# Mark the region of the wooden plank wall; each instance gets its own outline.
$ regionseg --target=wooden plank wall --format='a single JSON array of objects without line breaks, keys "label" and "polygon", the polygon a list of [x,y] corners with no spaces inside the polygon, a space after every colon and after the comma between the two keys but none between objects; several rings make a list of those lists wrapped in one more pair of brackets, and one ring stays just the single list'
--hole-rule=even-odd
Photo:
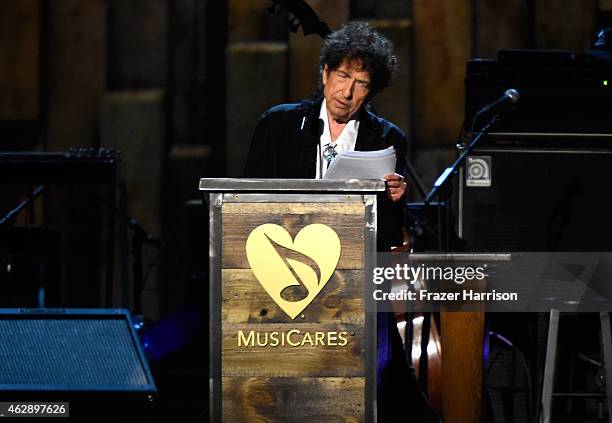
[{"label": "wooden plank wall", "polygon": [[201,142],[204,135],[203,130],[205,123],[205,119],[199,119],[206,111],[205,103],[207,95],[202,83],[207,79],[206,64],[207,44],[200,41],[200,31],[206,31],[206,24],[205,15],[199,8],[205,9],[206,5],[198,4],[197,0],[174,0],[168,4],[170,17],[169,32],[169,70],[168,91],[171,116],[169,122],[173,145],[180,144],[187,145]]},{"label": "wooden plank wall", "polygon": [[278,16],[268,14],[266,9],[273,4],[271,1],[263,0],[229,0],[228,23],[228,40],[229,44],[237,42],[264,41],[262,40],[282,42],[287,40],[287,34],[285,22],[286,14],[283,13]]},{"label": "wooden plank wall", "polygon": [[529,46],[531,32],[528,6],[525,0],[509,0],[502,2],[494,0],[478,0],[475,4],[475,21],[472,25],[475,36],[473,57],[486,57],[496,59],[498,49],[508,49],[525,48]]},{"label": "wooden plank wall", "polygon": [[96,136],[98,108],[106,87],[106,20],[107,2],[103,0],[49,0],[48,68],[49,106],[48,146],[50,150],[63,150],[72,147],[92,147]]},{"label": "wooden plank wall", "polygon": [[536,20],[535,24],[536,34],[536,47],[542,49],[562,49],[583,52],[588,49],[594,37],[596,11],[598,0],[538,0],[536,4]]},{"label": "wooden plank wall", "polygon": [[443,417],[445,423],[483,422],[486,410],[482,395],[483,383],[486,377],[483,351],[484,345],[485,317],[484,313],[476,312],[441,312],[442,352],[442,384],[441,389]]},{"label": "wooden plank wall", "polygon": [[168,50],[168,0],[110,0],[108,12],[108,88],[112,90],[125,89],[133,90],[138,89],[159,88],[166,85],[168,62],[167,54]]},{"label": "wooden plank wall", "polygon": [[410,137],[412,133],[412,93],[413,89],[412,82],[412,38],[413,34],[412,21],[406,18],[384,19],[367,20],[370,24],[393,42],[396,55],[399,61],[399,67],[391,82],[391,86],[375,97],[373,102],[377,113],[394,123]]},{"label": "wooden plank wall", "polygon": [[[289,39],[289,68],[291,76],[289,83],[289,101],[298,101],[311,95],[317,90],[320,81],[319,64],[319,55],[323,40],[317,35],[304,36],[300,28],[296,34],[291,33]],[[322,20],[329,26],[332,31],[338,28],[347,21],[349,14],[349,7],[348,0],[307,0],[307,2]]]},{"label": "wooden plank wall", "polygon": [[41,19],[40,2],[36,0],[3,0],[0,4],[0,55],[0,120],[35,120],[39,118],[39,84],[40,48],[39,43],[40,37]]},{"label": "wooden plank wall", "polygon": [[456,139],[463,120],[464,98],[463,79],[465,75],[465,64],[471,53],[470,38],[471,34],[470,27],[471,21],[469,0],[442,0],[434,2],[423,0],[414,0],[413,5],[415,32],[415,49],[413,58],[415,62],[415,94],[414,101],[416,142],[422,147],[450,147]]},{"label": "wooden plank wall", "polygon": [[227,176],[238,177],[242,175],[253,131],[258,119],[264,111],[275,105],[286,101],[288,88],[287,75],[287,35],[284,16],[269,16],[265,9],[272,4],[261,0],[231,0],[229,4],[228,25],[229,32],[228,45],[226,49],[226,128],[227,132],[225,172]]},{"label": "wooden plank wall", "polygon": [[72,147],[92,147],[96,139],[98,108],[106,88],[106,24],[107,2],[103,0],[49,0],[48,33],[48,106],[49,110],[48,135],[48,149],[53,150],[63,150]]},{"label": "wooden plank wall", "polygon": [[274,105],[284,102],[286,98],[287,67],[287,43],[269,41],[232,43],[227,49],[227,81],[226,118],[227,138],[226,149],[226,176],[235,177],[241,177],[244,169],[253,131],[258,120],[263,112]]}]

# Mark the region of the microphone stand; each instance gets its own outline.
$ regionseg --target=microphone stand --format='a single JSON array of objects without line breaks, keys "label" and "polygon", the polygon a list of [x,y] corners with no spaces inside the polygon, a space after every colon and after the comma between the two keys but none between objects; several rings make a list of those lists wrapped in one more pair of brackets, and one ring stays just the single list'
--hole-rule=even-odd
[{"label": "microphone stand", "polygon": [[159,248],[157,239],[143,229],[138,220],[134,219],[128,219],[127,226],[134,231],[132,238],[133,267],[134,285],[134,315],[142,315],[142,291],[144,287],[143,268],[143,248],[146,243],[157,248]]},{"label": "microphone stand", "polygon": [[433,188],[428,194],[424,201],[425,205],[429,205],[438,194],[443,187],[445,187],[451,176],[456,173],[457,169],[461,166],[469,154],[472,152],[476,145],[483,136],[487,134],[492,125],[498,121],[500,115],[495,115],[487,125],[483,127],[479,133],[471,139],[463,152],[450,167],[445,169],[435,182]]},{"label": "microphone stand", "polygon": [[[407,203],[408,215],[413,217],[412,231],[416,237],[424,236],[424,250],[433,250],[441,252],[454,250],[461,247],[454,244],[455,237],[451,235],[451,221],[452,217],[449,205],[450,191],[445,189],[450,185],[449,181],[473,150],[479,141],[499,118],[496,114],[487,125],[477,134],[472,133],[473,138],[468,142],[465,150],[452,165],[445,170],[437,179],[432,189],[425,197],[424,201],[420,203]],[[440,197],[443,190],[447,193],[436,201],[436,197]],[[432,240],[435,244],[429,244]]]},{"label": "microphone stand", "polygon": [[45,187],[46,186],[42,185],[36,188],[27,198],[16,207],[8,212],[5,216],[0,219],[0,226],[2,226],[9,223],[15,219],[19,213],[29,205],[31,205],[36,198],[44,191]]}]

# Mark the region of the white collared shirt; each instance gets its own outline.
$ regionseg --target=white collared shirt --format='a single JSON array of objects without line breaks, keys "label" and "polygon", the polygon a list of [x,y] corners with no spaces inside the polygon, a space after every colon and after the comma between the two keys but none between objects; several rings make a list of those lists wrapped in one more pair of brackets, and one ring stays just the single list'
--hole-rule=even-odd
[{"label": "white collared shirt", "polygon": [[359,127],[359,121],[355,119],[350,119],[336,140],[332,144],[331,137],[331,129],[329,123],[325,99],[323,99],[320,111],[319,117],[323,122],[323,132],[320,138],[320,142],[317,149],[316,174],[315,179],[322,179],[325,175],[329,164],[323,155],[325,148],[330,144],[335,146],[335,150],[339,153],[343,151],[354,151]]}]

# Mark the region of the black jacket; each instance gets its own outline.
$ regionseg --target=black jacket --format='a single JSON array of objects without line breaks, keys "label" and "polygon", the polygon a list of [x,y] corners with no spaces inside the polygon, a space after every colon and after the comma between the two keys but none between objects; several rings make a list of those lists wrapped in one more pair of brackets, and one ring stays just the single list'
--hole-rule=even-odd
[{"label": "black jacket", "polygon": [[[245,169],[244,176],[248,178],[273,178],[310,179],[315,177],[317,148],[322,129],[319,119],[322,97],[304,100],[300,103],[284,104],[271,108],[262,115],[255,129]],[[397,157],[396,172],[405,176],[405,169],[407,144],[405,135],[398,127],[384,119],[362,108],[358,113],[360,124],[356,141],[355,150],[362,151],[370,151],[383,149],[394,145]],[[402,240],[401,231],[403,199],[394,203],[383,196],[379,202],[378,247],[380,251],[388,250],[390,246],[400,245]]]}]

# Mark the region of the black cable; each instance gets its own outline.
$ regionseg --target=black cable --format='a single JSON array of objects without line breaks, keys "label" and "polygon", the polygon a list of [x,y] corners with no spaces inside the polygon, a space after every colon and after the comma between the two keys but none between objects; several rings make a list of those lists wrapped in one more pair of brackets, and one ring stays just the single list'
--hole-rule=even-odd
[{"label": "black cable", "polygon": [[143,277],[142,284],[142,291],[148,290],[146,283],[154,267],[158,265],[162,254],[170,242],[178,232],[185,224],[185,220],[181,219],[179,223],[175,224],[170,233],[163,242],[159,242],[154,246],[157,250],[157,254],[152,258]]}]

